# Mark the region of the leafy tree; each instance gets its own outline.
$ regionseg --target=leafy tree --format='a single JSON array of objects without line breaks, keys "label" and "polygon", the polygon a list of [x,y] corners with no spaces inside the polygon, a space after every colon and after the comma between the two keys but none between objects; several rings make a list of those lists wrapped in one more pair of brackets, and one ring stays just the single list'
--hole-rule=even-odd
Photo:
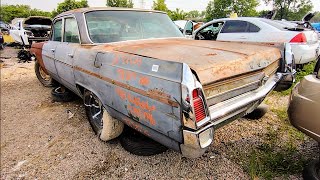
[{"label": "leafy tree", "polygon": [[105,5],[112,7],[122,7],[129,8],[133,8],[133,4],[134,5],[132,1],[133,0],[107,0],[107,4]]},{"label": "leafy tree", "polygon": [[273,5],[274,10],[278,10],[277,11],[276,19],[297,20],[301,20],[305,14],[312,10],[313,6],[311,1],[309,0],[265,0],[266,5],[267,4],[272,3]]},{"label": "leafy tree", "polygon": [[213,19],[227,17],[230,13],[234,12],[238,14],[238,16],[254,16],[258,15],[258,14],[255,9],[259,4],[260,3],[256,0],[213,0],[209,2],[207,7],[206,10],[207,15],[206,16],[206,20],[209,21]]},{"label": "leafy tree", "polygon": [[153,0],[153,5],[152,9],[160,11],[168,12],[168,10],[167,6],[165,2],[165,0],[155,0],[154,2]]},{"label": "leafy tree", "polygon": [[53,10],[52,15],[53,17],[63,12],[64,12],[75,9],[80,8],[90,7],[88,5],[88,1],[86,0],[82,0],[78,1],[74,0],[65,0],[64,2],[60,3],[59,2],[56,10]]},{"label": "leafy tree", "polygon": [[186,19],[190,20],[199,21],[204,21],[204,16],[205,18],[206,11],[200,11],[202,12],[195,10],[191,11],[190,11],[186,13]]},{"label": "leafy tree", "polygon": [[169,16],[173,21],[178,20],[184,20],[186,17],[186,13],[182,10],[178,8],[176,8],[175,11],[171,11],[169,10],[168,14]]},{"label": "leafy tree", "polygon": [[188,17],[186,18],[196,18],[200,16],[200,12],[196,10],[192,10],[194,11],[189,11],[186,16]]},{"label": "leafy tree", "polygon": [[36,9],[31,9],[30,6],[26,5],[2,5],[0,8],[1,16],[0,16],[2,21],[9,23],[15,18],[25,18],[31,16],[43,16],[50,17],[52,13],[43,11]]},{"label": "leafy tree", "polygon": [[206,11],[205,20],[207,21],[211,21],[214,17],[215,12],[215,8],[214,1],[212,0],[210,2],[209,0],[207,7],[206,6]]}]

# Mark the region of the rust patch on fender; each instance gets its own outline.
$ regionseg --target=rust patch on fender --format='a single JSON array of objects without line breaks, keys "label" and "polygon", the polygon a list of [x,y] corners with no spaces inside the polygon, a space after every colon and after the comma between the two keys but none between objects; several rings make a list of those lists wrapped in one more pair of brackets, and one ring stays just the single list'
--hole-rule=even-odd
[{"label": "rust patch on fender", "polygon": [[42,50],[44,43],[47,43],[45,42],[41,42],[37,43],[33,43],[30,50],[31,54],[32,54],[36,56],[36,60],[42,68],[44,72],[48,74],[48,72],[45,67],[43,61],[42,54]]},{"label": "rust patch on fender", "polygon": [[[175,107],[179,107],[179,103],[170,99],[170,95],[168,95],[161,91],[154,91],[156,90],[147,91],[137,88],[121,82],[113,80],[113,79],[106,77],[102,76],[98,74],[82,68],[77,66],[74,66],[74,69],[93,76],[98,78],[115,85],[131,91],[139,94],[150,98],[168,105]],[[154,92],[162,92],[160,93],[156,93]]]}]

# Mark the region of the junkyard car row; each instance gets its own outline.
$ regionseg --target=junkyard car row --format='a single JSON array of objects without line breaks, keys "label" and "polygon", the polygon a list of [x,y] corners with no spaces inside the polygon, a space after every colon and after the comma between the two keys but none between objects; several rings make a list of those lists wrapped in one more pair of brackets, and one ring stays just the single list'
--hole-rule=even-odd
[{"label": "junkyard car row", "polygon": [[[32,44],[31,52],[35,59],[35,72],[40,82],[45,86],[54,88],[52,94],[63,100],[69,100],[75,94],[83,99],[86,113],[93,130],[101,140],[108,141],[121,135],[127,126],[149,138],[190,158],[200,157],[213,141],[215,130],[254,111],[272,90],[281,91],[289,89],[295,80],[295,64],[303,64],[315,59],[319,50],[319,37],[315,31],[297,28],[284,23],[258,18],[223,19],[209,22],[193,32],[193,23],[190,31],[184,29],[183,33],[189,33],[189,39],[185,38],[179,29],[164,12],[149,10],[111,8],[85,8],[65,12],[55,17],[49,29],[49,20],[35,17],[17,21],[18,28],[9,32],[25,45]],[[319,127],[320,117],[316,115],[319,110],[319,68],[320,60],[318,60],[314,75],[306,76],[293,90],[288,111],[292,125],[319,141]],[[132,148],[132,153],[138,154],[146,150],[142,147]],[[271,36],[263,35],[263,33],[277,33],[283,35]],[[44,42],[32,43],[32,41],[43,41],[48,40]],[[44,25],[37,26],[40,20]],[[279,37],[284,39],[265,39]],[[308,110],[300,106],[309,106]],[[309,115],[306,121],[305,114]]]}]

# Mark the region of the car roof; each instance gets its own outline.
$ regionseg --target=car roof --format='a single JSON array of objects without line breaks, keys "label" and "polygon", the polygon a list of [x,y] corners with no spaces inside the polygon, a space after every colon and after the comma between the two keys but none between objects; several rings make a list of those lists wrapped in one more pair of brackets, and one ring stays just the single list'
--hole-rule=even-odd
[{"label": "car roof", "polygon": [[86,8],[81,8],[68,11],[62,13],[56,16],[58,17],[70,14],[81,13],[85,13],[95,11],[133,11],[144,12],[148,12],[161,13],[166,14],[166,12],[153,10],[143,9],[131,8],[127,8],[109,7],[90,7]]},{"label": "car roof", "polygon": [[264,19],[266,18],[252,17],[238,17],[234,18],[226,18],[214,19],[211,21],[215,21],[228,20],[259,20]]}]

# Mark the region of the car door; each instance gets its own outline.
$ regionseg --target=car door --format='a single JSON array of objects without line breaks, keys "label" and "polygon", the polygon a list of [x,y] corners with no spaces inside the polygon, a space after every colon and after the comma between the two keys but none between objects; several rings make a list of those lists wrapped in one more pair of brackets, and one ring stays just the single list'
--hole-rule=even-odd
[{"label": "car door", "polygon": [[213,22],[210,24],[205,25],[207,26],[202,27],[195,31],[194,36],[193,38],[197,40],[217,40],[217,37],[221,30],[224,24],[224,21],[216,21],[218,22]]},{"label": "car door", "polygon": [[79,48],[80,44],[79,32],[77,22],[75,18],[73,17],[65,17],[63,22],[63,36],[62,41],[59,45],[58,43],[55,54],[56,67],[59,78],[60,76],[61,83],[70,89],[76,91],[75,78],[74,80],[73,64],[75,51]]},{"label": "car door", "polygon": [[229,20],[227,21],[226,21],[224,26],[221,31],[218,35],[217,40],[224,41],[248,41],[249,37],[247,32],[248,24],[246,21],[236,20]]},{"label": "car door", "polygon": [[60,79],[57,72],[55,64],[55,55],[56,47],[61,43],[62,39],[62,19],[58,19],[54,21],[52,27],[52,35],[49,41],[45,43],[44,44],[42,51],[42,56],[45,67],[50,75],[55,79],[59,81],[60,81]]}]

